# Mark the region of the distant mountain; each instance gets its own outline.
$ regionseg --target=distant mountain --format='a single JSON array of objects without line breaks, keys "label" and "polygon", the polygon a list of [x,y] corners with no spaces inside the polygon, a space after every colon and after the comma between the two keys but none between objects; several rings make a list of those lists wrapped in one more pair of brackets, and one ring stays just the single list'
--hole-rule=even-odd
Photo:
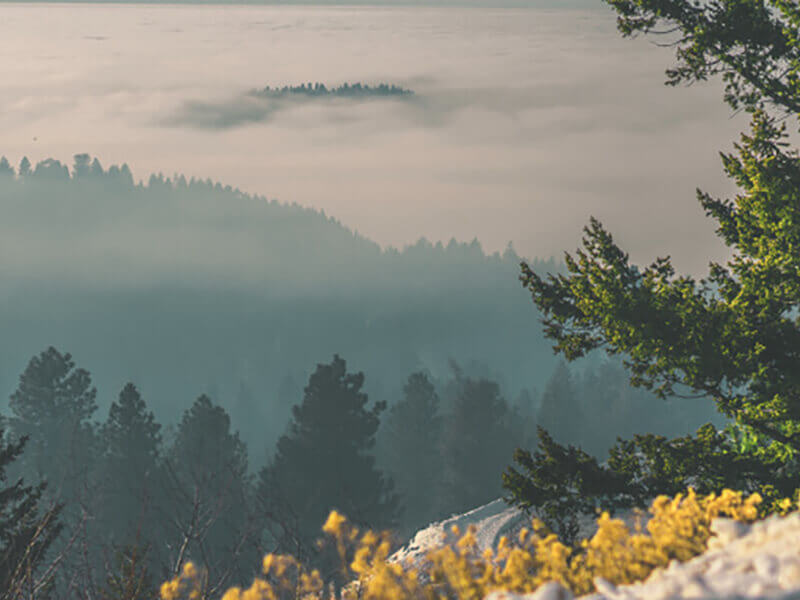
[{"label": "distant mountain", "polygon": [[[382,247],[321,212],[252,196],[218,183],[157,175],[137,184],[127,166],[104,169],[99,162],[81,154],[71,169],[52,159],[14,172],[0,162],[0,332],[0,382],[6,398],[28,358],[51,344],[74,355],[79,365],[91,371],[99,385],[101,406],[107,405],[128,379],[134,381],[154,406],[160,421],[172,421],[200,392],[207,392],[231,408],[244,389],[263,415],[266,437],[277,435],[315,365],[340,353],[354,370],[364,370],[372,397],[392,401],[410,371],[427,368],[434,376],[449,374],[450,360],[499,378],[509,398],[545,379],[555,365],[549,343],[543,340],[535,308],[518,280],[519,256],[510,248],[503,254],[486,255],[478,242],[435,244],[423,240],[403,250]],[[536,262],[541,271],[556,270],[555,262]]]}]

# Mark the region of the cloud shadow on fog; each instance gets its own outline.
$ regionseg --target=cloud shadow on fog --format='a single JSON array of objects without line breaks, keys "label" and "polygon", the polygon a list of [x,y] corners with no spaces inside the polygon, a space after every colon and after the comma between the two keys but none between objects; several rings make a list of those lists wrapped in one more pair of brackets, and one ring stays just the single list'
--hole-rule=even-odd
[{"label": "cloud shadow on fog", "polygon": [[290,106],[283,102],[272,102],[246,95],[242,95],[227,101],[215,102],[187,101],[175,112],[162,120],[160,124],[167,126],[184,127],[207,130],[227,130],[250,124],[263,123],[269,121],[277,112]]}]

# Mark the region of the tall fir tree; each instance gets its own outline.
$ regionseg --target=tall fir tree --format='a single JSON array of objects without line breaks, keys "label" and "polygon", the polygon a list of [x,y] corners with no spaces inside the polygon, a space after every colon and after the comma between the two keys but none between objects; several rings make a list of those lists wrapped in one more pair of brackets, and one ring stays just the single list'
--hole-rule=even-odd
[{"label": "tall fir tree", "polygon": [[20,178],[24,178],[31,175],[31,164],[28,158],[25,155],[21,160],[19,167],[18,173]]},{"label": "tall fir tree", "polygon": [[59,505],[45,502],[43,498],[44,484],[33,486],[26,485],[21,478],[12,483],[8,481],[7,468],[21,456],[27,439],[23,438],[15,442],[9,441],[0,417],[0,600],[20,600],[31,597],[32,590],[47,590],[50,578],[42,572],[41,567],[48,549],[59,534],[61,527],[58,521]]},{"label": "tall fir tree", "polygon": [[403,398],[391,407],[382,426],[379,439],[380,455],[388,473],[395,483],[403,505],[403,528],[408,534],[440,516],[441,509],[436,500],[435,493],[441,474],[441,439],[443,428],[443,421],[440,411],[440,399],[428,375],[422,371],[410,375],[403,389]]},{"label": "tall fir tree", "polygon": [[168,473],[168,482],[165,487],[170,499],[166,512],[169,517],[170,528],[168,532],[171,564],[175,574],[189,558],[202,566],[208,577],[205,593],[211,595],[230,582],[243,583],[252,576],[251,565],[256,563],[258,556],[256,548],[260,535],[252,508],[252,497],[248,475],[247,450],[238,433],[231,430],[230,418],[222,407],[214,404],[208,396],[202,394],[184,414],[178,428],[165,465]]},{"label": "tall fir tree", "polygon": [[76,366],[70,354],[63,354],[54,348],[50,347],[31,359],[20,377],[17,389],[11,396],[9,403],[12,415],[9,421],[11,431],[18,440],[26,436],[29,440],[21,459],[24,475],[33,480],[45,479],[48,483],[48,493],[63,500],[68,513],[81,499],[86,499],[89,475],[96,452],[96,433],[90,419],[96,410],[96,390],[93,386],[89,372]]},{"label": "tall fir tree", "polygon": [[102,455],[97,472],[100,498],[97,519],[104,531],[102,539],[109,555],[116,555],[131,548],[137,548],[139,561],[143,562],[146,556],[153,562],[158,560],[156,547],[163,541],[159,533],[163,531],[163,525],[160,521],[163,500],[161,490],[165,484],[165,478],[160,463],[161,427],[156,421],[136,387],[128,382],[110,407],[108,417],[101,430]]},{"label": "tall fir tree", "polygon": [[302,403],[293,407],[288,430],[279,440],[275,457],[260,473],[259,496],[271,519],[276,542],[307,557],[314,554],[314,540],[320,537],[321,527],[331,510],[335,508],[359,525],[377,528],[395,524],[397,515],[397,499],[392,492],[392,485],[376,467],[373,452],[380,414],[385,408],[385,402],[377,402],[368,409],[369,398],[362,390],[364,373],[347,373],[345,360],[336,355],[330,364],[318,364],[305,389]]},{"label": "tall fir tree", "polygon": [[512,414],[506,401],[502,396],[497,383],[486,378],[470,378],[456,368],[454,379],[449,386],[451,396],[449,403],[451,412],[445,416],[442,450],[444,465],[442,476],[441,499],[445,508],[451,512],[463,512],[499,497],[501,492],[501,472],[512,456],[514,448],[520,443],[522,433],[512,423]]},{"label": "tall fir tree", "polygon": [[0,159],[0,180],[7,178],[10,179],[14,178],[15,173],[13,168],[6,157],[2,156]]}]

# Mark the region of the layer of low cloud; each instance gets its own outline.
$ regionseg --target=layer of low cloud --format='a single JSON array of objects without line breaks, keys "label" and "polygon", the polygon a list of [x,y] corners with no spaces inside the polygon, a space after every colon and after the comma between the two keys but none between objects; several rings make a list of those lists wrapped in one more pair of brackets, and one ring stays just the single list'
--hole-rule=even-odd
[{"label": "layer of low cloud", "polygon": [[[90,152],[106,164],[128,162],[139,177],[158,171],[215,179],[258,194],[320,208],[383,245],[403,246],[423,236],[435,240],[479,238],[488,250],[502,250],[509,240],[525,255],[550,256],[576,247],[589,215],[600,216],[641,262],[671,253],[682,268],[702,273],[708,259],[727,256],[694,198],[697,185],[721,196],[734,190],[721,171],[717,150],[727,149],[747,122],[741,115],[731,120],[717,83],[677,89],[663,87],[663,70],[672,62],[671,53],[641,40],[620,40],[611,12],[599,5],[597,10],[414,9],[144,6],[9,6],[4,9],[8,35],[0,39],[0,63],[3,141],[1,152],[17,163],[24,154],[35,160],[53,156],[69,162],[75,152]],[[394,83],[416,91],[413,102],[310,103],[277,107],[246,96],[249,89],[304,81]]]}]

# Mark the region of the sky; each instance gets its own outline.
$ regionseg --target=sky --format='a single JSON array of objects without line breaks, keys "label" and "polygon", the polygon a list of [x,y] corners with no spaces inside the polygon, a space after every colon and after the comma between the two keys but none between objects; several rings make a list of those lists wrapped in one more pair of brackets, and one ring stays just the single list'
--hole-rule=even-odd
[{"label": "sky", "polygon": [[[741,115],[732,118],[716,82],[684,88],[665,88],[663,70],[672,63],[671,52],[644,39],[622,40],[607,6],[586,2],[588,9],[504,8],[70,5],[7,4],[0,13],[0,104],[1,154],[16,164],[25,154],[34,162],[51,156],[70,163],[73,153],[88,152],[108,164],[127,162],[138,179],[156,172],[210,178],[271,198],[318,208],[384,246],[403,247],[423,236],[431,240],[479,240],[487,251],[502,251],[510,241],[522,255],[546,257],[574,249],[591,214],[601,219],[638,263],[669,254],[681,270],[702,274],[709,259],[721,260],[728,256],[694,197],[696,186],[720,196],[735,191],[722,174],[718,151],[727,150],[747,124]],[[345,82],[390,83],[414,90],[413,99],[262,104],[248,94],[251,89],[320,81],[331,87]]]}]

